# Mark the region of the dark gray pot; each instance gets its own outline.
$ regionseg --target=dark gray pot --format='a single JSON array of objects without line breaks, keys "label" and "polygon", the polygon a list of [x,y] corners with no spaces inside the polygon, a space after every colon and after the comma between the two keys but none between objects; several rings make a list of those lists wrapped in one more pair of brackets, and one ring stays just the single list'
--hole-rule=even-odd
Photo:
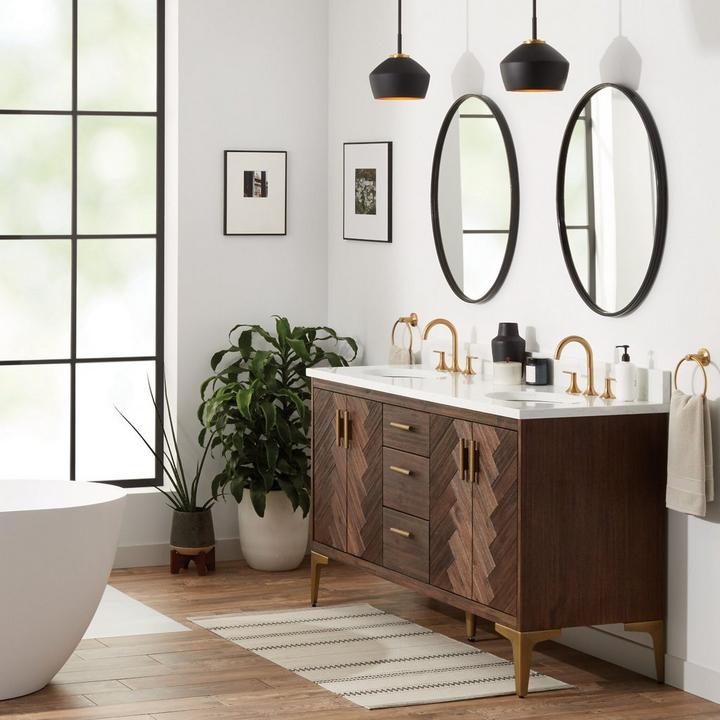
[{"label": "dark gray pot", "polygon": [[215,546],[215,537],[211,509],[195,512],[183,512],[173,511],[170,542],[171,546],[178,550],[208,550]]}]

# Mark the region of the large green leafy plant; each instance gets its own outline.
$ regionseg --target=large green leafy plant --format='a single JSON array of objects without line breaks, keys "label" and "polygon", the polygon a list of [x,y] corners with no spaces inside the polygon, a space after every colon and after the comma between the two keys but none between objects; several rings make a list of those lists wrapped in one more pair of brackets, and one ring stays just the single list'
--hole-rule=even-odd
[{"label": "large green leafy plant", "polygon": [[238,325],[229,332],[230,347],[214,354],[211,360],[212,375],[202,384],[199,417],[203,426],[199,439],[203,447],[212,434],[212,448],[221,448],[226,467],[212,480],[213,497],[223,496],[228,489],[239,503],[245,491],[249,491],[253,507],[259,516],[264,517],[267,492],[283,490],[295,509],[301,508],[305,517],[310,507],[308,462],[310,417],[310,387],[306,369],[324,362],[332,366],[346,366],[357,354],[357,343],[351,338],[338,336],[333,329],[326,327],[291,327],[287,318],[275,316],[275,334],[258,325]]}]

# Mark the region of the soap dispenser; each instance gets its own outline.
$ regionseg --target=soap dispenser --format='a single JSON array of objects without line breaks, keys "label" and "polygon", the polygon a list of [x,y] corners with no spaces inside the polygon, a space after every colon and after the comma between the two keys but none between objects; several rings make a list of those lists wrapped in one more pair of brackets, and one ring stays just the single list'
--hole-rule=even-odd
[{"label": "soap dispenser", "polygon": [[623,349],[623,351],[620,362],[616,363],[615,368],[616,387],[615,392],[618,401],[631,402],[636,400],[637,396],[637,379],[636,366],[630,361],[629,349],[629,345],[618,345],[615,349]]}]

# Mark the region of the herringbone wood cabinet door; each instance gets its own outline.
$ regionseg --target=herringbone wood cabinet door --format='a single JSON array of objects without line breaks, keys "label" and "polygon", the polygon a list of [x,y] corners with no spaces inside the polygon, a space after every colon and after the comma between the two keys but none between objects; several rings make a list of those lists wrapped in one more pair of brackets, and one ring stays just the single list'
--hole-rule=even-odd
[{"label": "herringbone wood cabinet door", "polygon": [[432,414],[430,421],[430,584],[470,599],[472,590],[472,485],[461,477],[459,461],[460,442],[464,439],[469,443],[472,438],[472,423]]},{"label": "herringbone wood cabinet door", "polygon": [[346,551],[347,543],[347,450],[337,443],[336,426],[337,411],[346,411],[347,399],[344,395],[322,390],[315,390],[313,397],[313,519],[314,528],[313,538],[319,542],[342,551]]},{"label": "herringbone wood cabinet door", "polygon": [[517,527],[518,520],[517,475],[518,470],[517,453],[517,433],[492,426],[476,424],[473,428],[473,435],[478,451],[478,473],[473,488],[472,550],[473,558],[473,577],[472,599],[515,616],[517,600]]},{"label": "herringbone wood cabinet door", "polygon": [[349,441],[347,455],[347,552],[377,564],[382,564],[382,429],[383,409],[381,403],[347,396],[347,410],[349,414]]}]

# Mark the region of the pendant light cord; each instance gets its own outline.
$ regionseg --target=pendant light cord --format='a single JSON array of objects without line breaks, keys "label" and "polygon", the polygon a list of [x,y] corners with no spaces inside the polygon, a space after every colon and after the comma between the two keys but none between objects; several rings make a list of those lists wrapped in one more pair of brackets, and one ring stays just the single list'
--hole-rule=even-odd
[{"label": "pendant light cord", "polygon": [[532,31],[532,39],[537,41],[537,0],[533,0],[533,8]]},{"label": "pendant light cord", "polygon": [[397,39],[398,49],[397,51],[398,55],[402,55],[402,0],[398,0],[398,32]]}]

